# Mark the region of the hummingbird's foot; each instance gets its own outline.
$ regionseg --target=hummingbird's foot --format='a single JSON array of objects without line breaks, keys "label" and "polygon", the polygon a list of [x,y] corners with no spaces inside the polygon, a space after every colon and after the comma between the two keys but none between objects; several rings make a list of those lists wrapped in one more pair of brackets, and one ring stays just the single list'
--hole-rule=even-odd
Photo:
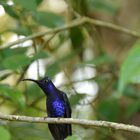
[{"label": "hummingbird's foot", "polygon": [[46,116],[45,115],[44,120],[45,120],[50,117]]},{"label": "hummingbird's foot", "polygon": [[62,119],[60,118],[62,117],[57,117],[58,120]]}]

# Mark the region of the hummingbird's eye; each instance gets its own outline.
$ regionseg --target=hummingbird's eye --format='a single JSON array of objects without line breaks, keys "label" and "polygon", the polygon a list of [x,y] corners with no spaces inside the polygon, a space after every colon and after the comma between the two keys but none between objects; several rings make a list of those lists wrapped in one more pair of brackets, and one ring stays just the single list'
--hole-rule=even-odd
[{"label": "hummingbird's eye", "polygon": [[47,83],[51,80],[47,77],[45,79],[46,84]]}]

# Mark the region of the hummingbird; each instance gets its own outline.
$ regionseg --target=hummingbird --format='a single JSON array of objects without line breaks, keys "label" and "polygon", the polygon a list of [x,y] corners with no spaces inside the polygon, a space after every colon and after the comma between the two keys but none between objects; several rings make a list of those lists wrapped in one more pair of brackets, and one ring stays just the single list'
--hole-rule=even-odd
[{"label": "hummingbird", "polygon": [[[48,117],[53,118],[71,118],[71,108],[67,95],[62,91],[56,88],[52,81],[47,77],[44,78],[40,80],[28,79],[23,79],[23,81],[27,81],[26,80],[34,82],[40,87],[45,94],[46,96],[46,111],[48,115]],[[72,135],[72,128],[71,124],[48,124],[48,127],[54,139],[55,140],[63,140],[67,137]]]}]

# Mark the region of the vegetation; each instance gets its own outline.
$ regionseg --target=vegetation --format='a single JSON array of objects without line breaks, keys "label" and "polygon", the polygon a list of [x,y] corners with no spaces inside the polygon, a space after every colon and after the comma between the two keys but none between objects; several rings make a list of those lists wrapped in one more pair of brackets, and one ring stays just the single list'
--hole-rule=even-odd
[{"label": "vegetation", "polygon": [[[140,16],[139,11],[139,0],[124,0],[123,2],[119,0],[114,1],[108,0],[50,0],[21,0],[0,0],[0,8],[6,12],[0,16],[0,104],[0,112],[3,114],[9,114],[29,116],[35,116],[42,117],[47,116],[45,109],[45,97],[42,91],[33,83],[21,82],[24,77],[38,79],[47,75],[56,83],[57,87],[66,92],[70,100],[73,112],[73,118],[79,118],[91,120],[101,120],[120,123],[131,124],[140,126],[140,88],[139,84],[140,80],[140,45],[139,36],[140,38],[139,29]],[[0,137],[4,140],[41,140],[52,139],[46,124],[38,123],[33,123],[0,121]],[[140,136],[137,134],[119,131],[111,131],[105,128],[99,128],[95,129],[82,126],[77,126],[73,125],[73,136],[68,138],[68,140],[82,140],[86,139],[91,140],[120,140],[126,139],[139,140]]]}]

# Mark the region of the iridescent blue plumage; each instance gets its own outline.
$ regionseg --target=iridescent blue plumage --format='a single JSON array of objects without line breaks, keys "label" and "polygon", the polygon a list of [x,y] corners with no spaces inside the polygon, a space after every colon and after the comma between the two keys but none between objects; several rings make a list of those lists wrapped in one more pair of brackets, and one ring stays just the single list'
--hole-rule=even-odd
[{"label": "iridescent blue plumage", "polygon": [[[49,117],[56,117],[71,118],[71,110],[69,102],[67,97],[65,93],[57,89],[52,82],[48,77],[46,77],[42,79],[37,81],[38,80],[28,79],[23,79],[25,80],[29,80],[37,83],[44,92],[47,97],[46,100],[46,105],[48,116]],[[50,130],[55,140],[63,140],[68,136],[72,135],[71,124],[48,124]]]},{"label": "iridescent blue plumage", "polygon": [[65,107],[64,102],[58,99],[55,99],[52,104],[53,109],[53,113],[51,113],[55,115],[54,116],[60,117],[64,116],[65,112]]}]

